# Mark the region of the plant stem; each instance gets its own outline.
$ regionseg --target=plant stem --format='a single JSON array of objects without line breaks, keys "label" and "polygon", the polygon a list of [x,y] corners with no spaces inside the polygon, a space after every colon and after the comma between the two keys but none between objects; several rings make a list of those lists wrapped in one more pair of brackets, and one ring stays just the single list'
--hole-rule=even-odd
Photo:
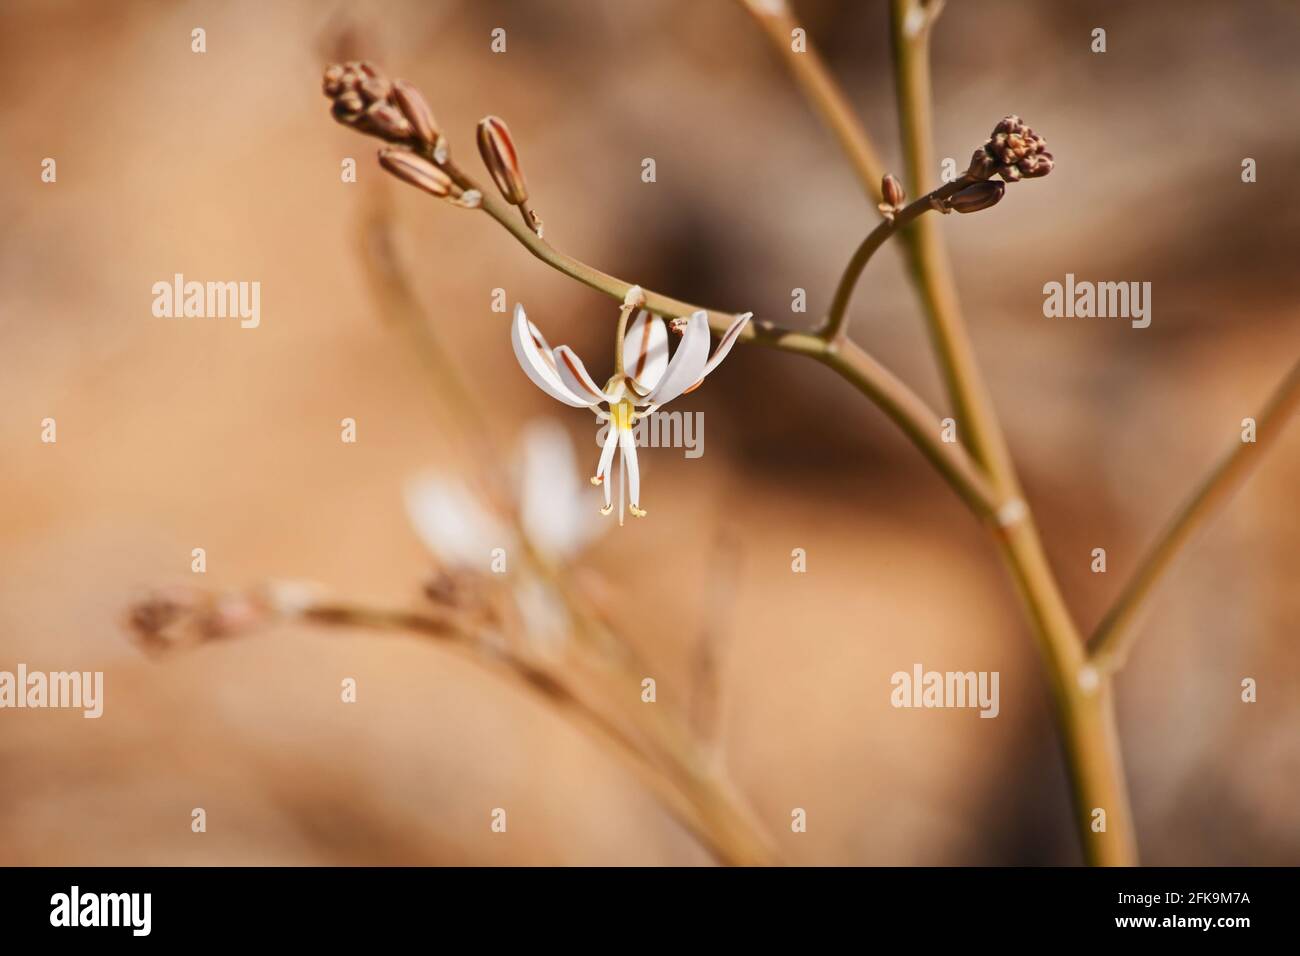
[{"label": "plant stem", "polygon": [[661,731],[658,745],[628,731],[591,704],[562,675],[507,650],[484,656],[482,645],[454,619],[340,602],[319,602],[300,611],[302,619],[315,623],[409,634],[440,640],[466,653],[470,660],[511,678],[552,704],[566,719],[615,751],[660,798],[664,806],[700,840],[701,844],[723,865],[771,865],[777,861],[774,851],[742,805],[724,783],[706,769],[706,761],[688,756],[683,735]]},{"label": "plant stem", "polygon": [[847,308],[860,276],[873,255],[893,234],[935,207],[934,203],[948,198],[975,180],[963,177],[924,196],[877,225],[858,247],[846,268],[838,284],[821,335],[828,340],[840,339],[847,331]]},{"label": "plant stem", "polygon": [[804,51],[796,52],[792,45],[792,30],[798,25],[784,0],[776,3],[741,1],[768,35],[774,47],[797,82],[835,137],[852,165],[859,180],[874,204],[882,201],[881,182],[884,171],[873,144],[856,112],[820,56],[806,37]]},{"label": "plant stem", "polygon": [[986,478],[965,452],[956,443],[945,443],[940,438],[942,425],[925,403],[866,352],[849,340],[842,339],[817,358],[852,384],[888,416],[938,470],[962,499],[979,517],[992,517],[997,511],[996,497]]},{"label": "plant stem", "polygon": [[1228,500],[1268,448],[1273,445],[1300,403],[1300,362],[1296,362],[1272,394],[1256,420],[1256,443],[1237,441],[1198,485],[1167,524],[1143,558],[1116,601],[1098,625],[1090,643],[1092,664],[1103,674],[1113,673],[1123,666],[1137,634],[1136,627],[1139,614],[1180,551],[1218,506]]},{"label": "plant stem", "polygon": [[[1131,865],[1137,863],[1135,834],[1114,721],[1110,680],[1087,665],[1083,644],[1052,572],[1028,507],[1023,503],[1015,469],[962,318],[942,238],[932,217],[919,217],[905,229],[911,269],[925,307],[932,342],[961,428],[975,460],[983,465],[1000,499],[1018,504],[1018,515],[995,527],[1001,551],[1021,594],[1047,669],[1074,798],[1075,822],[1086,861],[1096,865]],[[918,194],[935,168],[931,132],[930,29],[939,4],[916,0],[891,0],[891,35],[894,43],[897,90],[909,188]],[[1105,833],[1092,832],[1093,809],[1105,810]]]},{"label": "plant stem", "polygon": [[[1116,731],[1110,684],[1086,663],[1083,645],[1055,580],[1031,517],[1026,511],[1021,519],[997,530],[995,537],[1028,614],[1045,664],[1071,785],[1075,827],[1085,860],[1091,865],[1119,866],[1136,864],[1136,839]],[[1105,832],[1092,832],[1094,809],[1105,810]]]},{"label": "plant stem", "polygon": [[[913,222],[904,232],[909,267],[922,299],[930,336],[962,436],[975,458],[988,471],[997,490],[1010,497],[1019,497],[1015,472],[989,396],[980,376],[971,341],[965,326],[938,222],[928,216]],[[927,12],[919,0],[891,0],[891,35],[893,40],[900,121],[906,166],[906,188],[914,195],[921,195],[937,171],[931,134],[931,86],[929,62],[929,39],[934,11]]]}]

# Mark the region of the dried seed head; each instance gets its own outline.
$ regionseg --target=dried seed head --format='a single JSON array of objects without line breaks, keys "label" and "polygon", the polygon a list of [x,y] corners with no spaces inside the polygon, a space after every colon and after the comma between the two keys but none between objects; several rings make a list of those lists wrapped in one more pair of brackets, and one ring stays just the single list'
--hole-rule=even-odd
[{"label": "dried seed head", "polygon": [[958,192],[947,201],[947,207],[960,213],[972,213],[991,207],[1000,201],[1005,191],[1005,183],[991,180],[986,180],[971,185]]},{"label": "dried seed head", "polygon": [[438,198],[461,197],[461,191],[444,171],[420,156],[407,150],[390,148],[381,148],[378,154],[380,164],[383,168],[397,177]]},{"label": "dried seed head", "polygon": [[882,193],[884,202],[895,209],[902,206],[906,197],[905,191],[898,179],[891,174],[886,174],[882,180]]},{"label": "dried seed head", "polygon": [[1009,115],[998,123],[989,139],[973,156],[967,175],[984,180],[998,174],[1007,182],[1044,176],[1051,172],[1054,162],[1052,154],[1047,150],[1045,141],[1015,115]]},{"label": "dried seed head", "polygon": [[432,146],[438,142],[439,134],[434,118],[425,100],[416,88],[403,80],[395,80],[392,85],[392,100],[412,126],[417,136],[426,144]]},{"label": "dried seed head", "polygon": [[478,125],[478,146],[484,162],[502,194],[508,202],[518,206],[528,201],[528,192],[512,137],[504,121],[494,116],[487,116]]}]

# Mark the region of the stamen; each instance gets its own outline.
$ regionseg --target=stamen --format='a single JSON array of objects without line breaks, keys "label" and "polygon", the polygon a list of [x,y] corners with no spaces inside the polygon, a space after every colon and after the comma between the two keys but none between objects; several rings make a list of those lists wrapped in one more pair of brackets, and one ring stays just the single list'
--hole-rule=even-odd
[{"label": "stamen", "polygon": [[647,515],[647,511],[632,504],[629,508],[631,513],[634,517],[641,518],[645,517]]}]

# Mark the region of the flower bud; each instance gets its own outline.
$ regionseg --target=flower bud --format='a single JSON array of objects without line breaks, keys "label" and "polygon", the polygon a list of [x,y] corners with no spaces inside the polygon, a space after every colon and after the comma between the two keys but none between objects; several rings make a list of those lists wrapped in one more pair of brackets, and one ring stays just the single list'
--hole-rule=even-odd
[{"label": "flower bud", "polygon": [[365,104],[360,94],[353,90],[348,90],[339,95],[334,103],[334,112],[339,119],[347,122],[351,121],[365,109]]},{"label": "flower bud", "polygon": [[462,193],[445,172],[423,158],[407,150],[391,148],[381,148],[378,154],[380,164],[387,171],[406,182],[438,198],[457,197]]},{"label": "flower bud", "polygon": [[409,138],[413,131],[411,125],[397,108],[386,102],[376,102],[370,106],[365,115],[370,125],[382,135],[392,139],[401,140]]},{"label": "flower bud", "polygon": [[906,197],[905,191],[898,179],[891,174],[886,174],[882,180],[882,194],[884,202],[895,209],[902,206]]},{"label": "flower bud", "polygon": [[1045,141],[1017,116],[1009,115],[999,122],[988,140],[973,156],[967,175],[981,180],[998,174],[1007,182],[1014,182],[1026,178],[1036,178],[1049,174],[1054,164],[1053,155],[1047,150]]},{"label": "flower bud", "polygon": [[326,68],[323,75],[322,88],[325,94],[332,98],[338,96],[343,90],[342,81],[344,74],[344,68],[339,64],[332,64]]},{"label": "flower bud", "polygon": [[428,105],[418,90],[412,85],[402,80],[395,80],[392,86],[392,94],[394,102],[414,129],[417,136],[426,144],[432,146],[438,142],[439,134],[434,118]]},{"label": "flower bud", "polygon": [[998,203],[1004,195],[1005,183],[992,180],[984,180],[971,185],[959,191],[947,201],[947,207],[960,213],[971,213],[986,209]]},{"label": "flower bud", "polygon": [[386,101],[392,91],[392,83],[382,76],[367,79],[361,83],[359,89],[364,99],[369,103]]},{"label": "flower bud", "polygon": [[510,204],[520,205],[528,201],[528,192],[512,137],[505,123],[496,116],[487,116],[478,125],[478,146],[484,162],[502,194]]}]

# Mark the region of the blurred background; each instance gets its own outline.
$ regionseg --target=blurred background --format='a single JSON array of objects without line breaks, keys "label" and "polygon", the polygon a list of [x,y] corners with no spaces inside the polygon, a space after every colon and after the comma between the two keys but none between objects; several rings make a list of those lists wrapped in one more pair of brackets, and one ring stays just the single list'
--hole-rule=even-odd
[{"label": "blurred background", "polygon": [[[616,304],[546,268],[486,217],[431,200],[381,173],[370,141],[334,123],[319,89],[325,63],[364,56],[422,88],[463,167],[480,176],[473,125],[490,112],[511,124],[549,241],[598,267],[677,297],[800,327],[815,324],[849,255],[877,215],[757,27],[736,2],[97,3],[28,1],[0,8],[0,167],[0,448],[0,670],[104,670],[105,716],[32,709],[0,712],[0,864],[705,864],[711,857],[631,772],[542,699],[442,647],[396,636],[291,624],[157,659],[141,652],[122,622],[129,606],[156,587],[244,588],[272,578],[313,580],[341,599],[413,608],[436,565],[403,510],[405,482],[428,469],[469,477],[481,466],[455,442],[446,396],[366,264],[380,228],[439,342],[453,355],[496,446],[509,449],[527,421],[548,415],[571,432],[584,474],[597,458],[588,418],[540,394],[517,368],[492,289],[523,303],[553,344],[568,342],[604,377]],[[1017,112],[1046,137],[1058,163],[1049,179],[1013,186],[996,210],[943,221],[969,324],[1061,582],[1084,630],[1095,624],[1154,533],[1294,361],[1300,336],[1300,275],[1296,267],[1300,15],[1289,2],[1025,3],[950,2],[934,37],[937,152],[962,164],[1003,114]],[[680,409],[704,411],[706,454],[694,461],[669,448],[642,453],[647,519],[607,531],[574,561],[622,611],[618,631],[653,667],[663,707],[682,705],[703,630],[720,631],[718,735],[725,770],[786,861],[801,864],[1066,864],[1080,861],[1043,677],[1008,579],[977,523],[880,413],[819,365],[743,346]],[[1119,690],[1121,727],[1144,863],[1300,864],[1300,656],[1296,653],[1300,431],[1294,427],[1157,593]],[[821,0],[796,6],[893,168],[899,167],[885,3]],[[871,264],[853,304],[853,336],[938,406],[942,398],[915,299],[892,248]],[[928,669],[1000,671],[1001,715],[892,709],[889,676],[918,662]],[[1043,318],[1041,286],[1070,272],[1080,279],[1153,282],[1153,323]],[[153,317],[151,285],[178,272],[193,280],[261,281],[261,324]],[[1239,702],[1243,677],[1259,681],[1259,703]],[[1108,573],[1089,572],[1092,548],[1107,548]],[[494,807],[509,808],[508,833],[490,832]],[[192,548],[207,549],[207,575],[190,573]],[[358,443],[340,442],[342,418],[357,419]],[[808,573],[791,574],[791,549],[806,549]],[[791,314],[792,289],[807,289],[808,313]],[[42,158],[57,159],[57,183],[40,182]],[[207,833],[191,833],[191,808],[207,810]],[[1258,161],[1258,183],[1240,182],[1244,157]],[[807,833],[790,832],[793,807],[807,810]],[[338,698],[345,677],[359,682],[355,705]],[[1107,53],[1089,52],[1096,26],[1107,29]],[[45,417],[57,419],[57,444],[40,442]],[[493,28],[507,30],[507,53],[490,52]],[[340,181],[345,157],[357,159],[358,183]],[[642,158],[656,158],[657,182],[641,182]],[[206,30],[207,53],[190,52],[193,28]]]}]

